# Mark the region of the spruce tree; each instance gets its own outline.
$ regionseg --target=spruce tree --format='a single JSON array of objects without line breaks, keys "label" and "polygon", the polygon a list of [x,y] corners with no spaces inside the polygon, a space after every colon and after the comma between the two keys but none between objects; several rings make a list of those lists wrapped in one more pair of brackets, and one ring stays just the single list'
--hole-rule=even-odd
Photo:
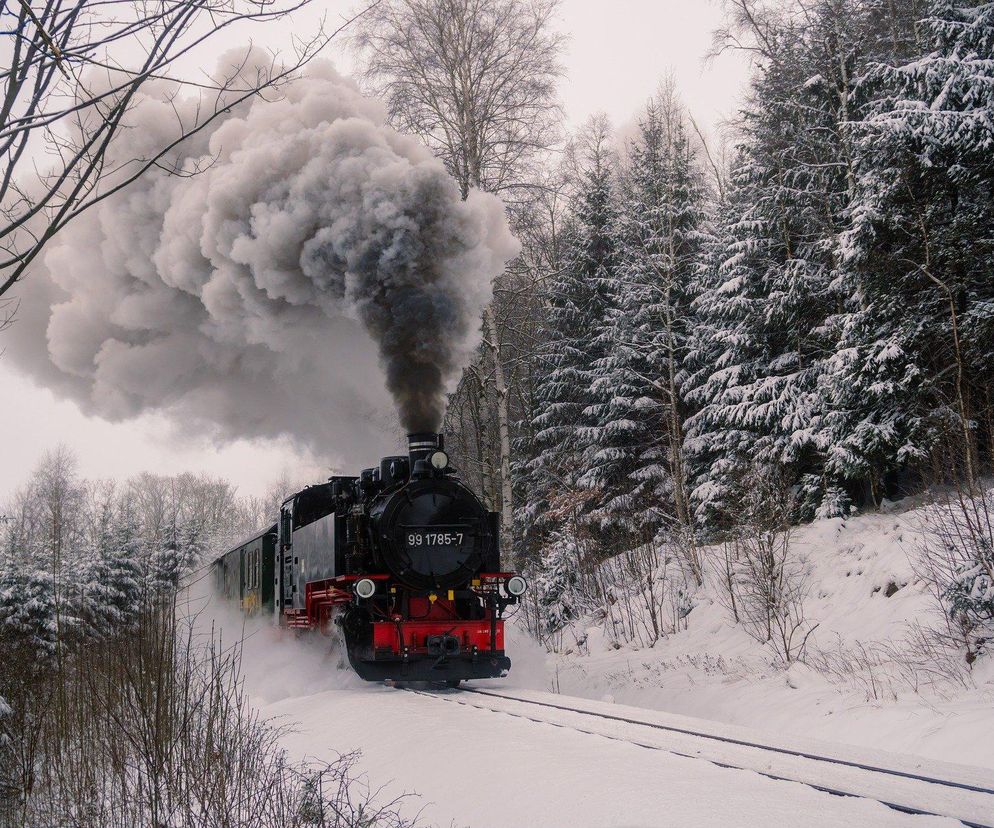
[{"label": "spruce tree", "polygon": [[589,455],[586,427],[590,424],[585,413],[591,402],[592,367],[603,355],[603,343],[592,337],[610,307],[616,257],[614,232],[616,220],[613,193],[613,157],[608,126],[604,118],[596,118],[589,123],[579,140],[575,209],[566,232],[566,265],[552,279],[549,287],[547,321],[534,379],[537,415],[531,424],[535,436],[531,448],[533,456],[525,465],[526,502],[523,521],[530,540],[540,543],[545,533],[554,528],[545,517],[551,502],[575,488]]},{"label": "spruce tree", "polygon": [[840,239],[841,279],[854,299],[843,318],[840,348],[829,380],[833,401],[831,466],[846,476],[879,474],[919,465],[951,441],[963,474],[977,476],[981,459],[991,455],[994,349],[994,242],[989,231],[994,217],[994,4],[934,0],[924,21],[925,48],[904,63],[871,65],[860,81],[874,95],[864,119],[854,126],[856,183],[849,230]]},{"label": "spruce tree", "polygon": [[618,227],[619,261],[614,288],[617,297],[598,334],[608,351],[596,364],[592,388],[597,401],[588,409],[594,420],[595,451],[582,481],[604,493],[594,516],[602,526],[617,526],[644,539],[651,539],[664,523],[690,524],[684,472],[683,425],[684,413],[680,390],[689,338],[691,293],[696,284],[704,225],[704,191],[700,171],[686,135],[684,113],[671,87],[665,85],[645,109],[623,178]]},{"label": "spruce tree", "polygon": [[870,91],[858,83],[859,74],[882,53],[892,53],[901,35],[893,27],[905,17],[887,14],[878,0],[825,0],[810,7],[802,25],[786,20],[764,30],[757,48],[761,54],[749,104],[742,116],[742,135],[728,199],[721,212],[719,239],[709,257],[708,288],[698,303],[701,319],[686,395],[697,408],[687,427],[699,517],[711,521],[728,516],[729,493],[752,463],[783,468],[798,488],[801,514],[845,514],[861,496],[862,480],[869,470],[841,466],[832,460],[840,435],[833,421],[838,403],[828,386],[836,364],[848,357],[840,345],[849,293],[840,277],[837,239],[846,230],[855,186],[853,125]]},{"label": "spruce tree", "polygon": [[749,465],[758,433],[749,416],[743,390],[757,381],[761,371],[764,352],[763,332],[760,323],[766,295],[762,274],[771,266],[764,221],[755,215],[754,205],[759,199],[742,157],[733,166],[728,195],[715,216],[715,231],[703,255],[704,278],[691,308],[695,323],[686,362],[686,378],[683,385],[685,400],[693,412],[687,421],[685,442],[696,520],[708,529],[732,519],[736,483]]},{"label": "spruce tree", "polygon": [[134,541],[126,535],[127,529],[117,526],[117,510],[108,502],[103,504],[97,519],[94,543],[82,566],[84,589],[83,596],[85,611],[91,634],[98,636],[111,635],[135,623],[138,617],[143,597],[142,562],[137,558]]},{"label": "spruce tree", "polygon": [[578,586],[579,582],[579,563],[581,555],[575,539],[569,532],[553,531],[543,550],[543,565],[536,583],[539,607],[544,632],[555,633],[580,616],[581,609]]}]

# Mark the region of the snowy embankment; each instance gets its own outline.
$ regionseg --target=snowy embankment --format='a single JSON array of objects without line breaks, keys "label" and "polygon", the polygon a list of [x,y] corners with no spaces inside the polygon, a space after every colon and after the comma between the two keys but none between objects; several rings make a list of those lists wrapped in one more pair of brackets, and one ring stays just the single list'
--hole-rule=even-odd
[{"label": "snowy embankment", "polygon": [[[645,648],[614,640],[608,622],[589,617],[565,632],[556,654],[548,656],[544,668],[536,669],[534,651],[528,653],[529,670],[512,672],[510,683],[752,727],[774,734],[793,734],[994,768],[994,659],[981,657],[970,672],[955,670],[956,653],[945,666],[922,652],[914,634],[915,625],[943,624],[927,586],[915,577],[913,563],[922,535],[922,510],[893,507],[888,511],[842,519],[821,520],[796,529],[791,541],[809,573],[804,613],[816,627],[809,640],[805,661],[786,670],[776,664],[772,652],[735,624],[718,585],[708,584],[692,597],[693,608],[685,619],[686,627]],[[519,653],[529,642],[517,641]]]}]

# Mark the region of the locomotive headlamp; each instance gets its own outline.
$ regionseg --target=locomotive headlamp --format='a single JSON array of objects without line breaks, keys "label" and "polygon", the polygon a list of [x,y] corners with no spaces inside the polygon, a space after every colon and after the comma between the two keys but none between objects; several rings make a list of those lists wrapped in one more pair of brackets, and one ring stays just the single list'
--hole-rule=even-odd
[{"label": "locomotive headlamp", "polygon": [[441,471],[448,467],[449,461],[448,455],[443,451],[439,450],[432,453],[430,457],[431,465],[437,470]]},{"label": "locomotive headlamp", "polygon": [[370,598],[374,595],[376,588],[375,582],[371,579],[367,578],[363,578],[355,582],[354,588],[354,592],[359,598],[364,599]]},{"label": "locomotive headlamp", "polygon": [[510,596],[519,597],[524,594],[527,588],[527,582],[521,575],[515,575],[507,579],[505,586]]}]

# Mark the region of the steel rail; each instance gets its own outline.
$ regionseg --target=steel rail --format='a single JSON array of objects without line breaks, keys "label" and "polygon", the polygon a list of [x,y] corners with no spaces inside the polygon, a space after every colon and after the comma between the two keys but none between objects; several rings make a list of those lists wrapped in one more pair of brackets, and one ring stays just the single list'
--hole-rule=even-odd
[{"label": "steel rail", "polygon": [[604,713],[513,696],[498,692],[475,688],[461,688],[462,692],[488,696],[600,718],[698,737],[745,747],[754,748],[817,761],[852,767],[862,770],[905,778],[994,796],[994,788],[986,787],[890,768],[886,768],[851,760],[794,749],[729,737],[725,737],[684,728]]}]

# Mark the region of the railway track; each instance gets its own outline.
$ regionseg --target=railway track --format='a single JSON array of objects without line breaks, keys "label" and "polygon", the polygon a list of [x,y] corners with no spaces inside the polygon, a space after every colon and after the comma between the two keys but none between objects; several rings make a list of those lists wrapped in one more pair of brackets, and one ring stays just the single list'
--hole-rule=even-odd
[{"label": "railway track", "polygon": [[478,688],[467,688],[452,691],[409,690],[442,702],[462,705],[623,742],[643,748],[706,761],[724,768],[749,770],[775,780],[799,783],[831,794],[872,799],[901,812],[954,819],[971,828],[994,828],[994,771],[933,762],[926,771],[917,759],[854,749],[843,752],[839,746],[806,740],[794,744],[739,727],[709,723],[677,716],[530,691],[509,691]]}]

